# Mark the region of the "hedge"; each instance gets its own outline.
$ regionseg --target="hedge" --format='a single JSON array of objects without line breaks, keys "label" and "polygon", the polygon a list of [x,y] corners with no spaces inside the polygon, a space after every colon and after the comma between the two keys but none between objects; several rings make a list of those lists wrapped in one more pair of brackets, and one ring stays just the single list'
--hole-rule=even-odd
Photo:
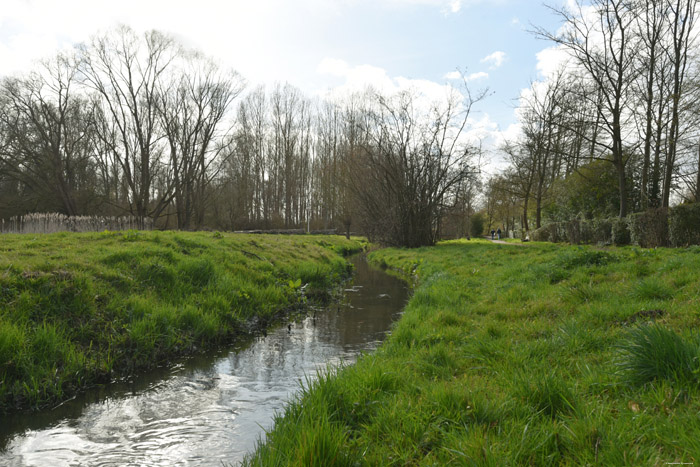
[{"label": "hedge", "polygon": [[621,218],[612,219],[611,237],[612,243],[619,246],[624,245],[629,245],[631,242],[631,236],[628,222],[627,218],[619,219]]},{"label": "hedge", "polygon": [[654,208],[643,212],[632,214],[628,217],[628,223],[630,228],[631,242],[636,245],[646,248],[652,248],[669,246],[669,234],[668,209],[664,208]]},{"label": "hedge", "polygon": [[700,203],[680,205],[669,209],[665,208],[655,208],[639,213],[632,214],[625,218],[601,219],[588,220],[580,218],[575,218],[569,221],[552,223],[531,232],[530,237],[533,241],[568,242],[573,244],[590,243],[595,243],[603,245],[614,244],[619,246],[633,244],[646,248],[651,248],[669,246],[679,247],[693,245],[700,245]]},{"label": "hedge", "polygon": [[669,240],[671,245],[675,247],[679,247],[693,245],[700,245],[700,203],[680,205],[670,209],[668,215]]}]

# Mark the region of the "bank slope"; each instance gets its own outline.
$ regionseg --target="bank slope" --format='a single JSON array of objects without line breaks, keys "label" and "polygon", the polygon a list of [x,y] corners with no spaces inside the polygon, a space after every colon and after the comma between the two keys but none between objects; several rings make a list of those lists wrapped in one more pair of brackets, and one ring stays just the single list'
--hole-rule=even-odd
[{"label": "bank slope", "polygon": [[376,353],[362,357],[356,365],[324,373],[317,382],[308,384],[277,420],[265,443],[246,461],[248,465],[578,465],[640,465],[695,461],[700,451],[700,340],[696,331],[700,322],[700,248],[645,250],[631,247],[606,249],[537,244],[527,246],[497,245],[484,241],[457,241],[415,250],[384,249],[371,254],[371,261],[398,271],[417,284],[414,295],[390,337]]},{"label": "bank slope", "polygon": [[207,232],[143,232],[130,231],[87,234],[0,235],[0,413],[50,406],[67,398],[84,387],[166,363],[172,358],[231,342],[238,336],[269,324],[279,313],[303,305],[304,300],[322,297],[350,271],[342,255],[362,249],[360,242],[331,236],[302,236],[238,235]]}]

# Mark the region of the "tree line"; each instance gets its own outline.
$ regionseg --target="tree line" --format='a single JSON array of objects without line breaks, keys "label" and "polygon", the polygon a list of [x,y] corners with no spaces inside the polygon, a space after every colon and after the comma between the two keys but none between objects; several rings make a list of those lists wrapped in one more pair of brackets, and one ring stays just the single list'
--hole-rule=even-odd
[{"label": "tree line", "polygon": [[622,217],[654,207],[667,207],[675,200],[700,200],[700,134],[698,130],[700,87],[697,39],[697,0],[575,0],[564,8],[550,8],[562,20],[562,26],[556,33],[538,27],[533,32],[567,54],[568,60],[560,70],[546,81],[536,82],[521,99],[520,116],[522,131],[520,138],[503,145],[509,168],[488,182],[488,213],[505,221],[521,225],[524,230],[541,227],[544,219],[559,221],[577,217]]},{"label": "tree line", "polygon": [[465,130],[471,109],[486,94],[451,88],[442,102],[430,102],[417,92],[406,90],[390,96],[371,90],[339,98],[311,99],[289,84],[250,88],[238,73],[223,68],[207,56],[186,48],[172,38],[155,30],[140,34],[122,26],[38,64],[32,71],[0,80],[0,219],[33,212],[57,212],[67,215],[133,216],[140,220],[152,219],[158,228],[231,230],[289,228],[354,230],[386,244],[413,246],[431,244],[447,232],[463,236],[477,196],[479,148],[466,138]]}]

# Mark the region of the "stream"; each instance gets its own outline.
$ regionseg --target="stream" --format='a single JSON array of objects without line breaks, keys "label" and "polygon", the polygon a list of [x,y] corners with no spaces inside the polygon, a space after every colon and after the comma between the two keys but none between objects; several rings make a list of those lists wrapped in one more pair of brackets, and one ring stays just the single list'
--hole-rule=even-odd
[{"label": "stream", "polygon": [[104,466],[237,465],[272,425],[273,414],[281,410],[306,376],[314,377],[317,370],[344,362],[353,362],[362,353],[376,349],[400,314],[408,298],[408,290],[403,282],[367,264],[363,255],[353,258],[356,275],[347,287],[343,302],[312,311],[306,316],[277,328],[234,349],[193,358],[169,368],[153,371],[128,383],[116,383],[94,389],[50,411],[20,414],[3,418],[0,424],[0,466]]}]

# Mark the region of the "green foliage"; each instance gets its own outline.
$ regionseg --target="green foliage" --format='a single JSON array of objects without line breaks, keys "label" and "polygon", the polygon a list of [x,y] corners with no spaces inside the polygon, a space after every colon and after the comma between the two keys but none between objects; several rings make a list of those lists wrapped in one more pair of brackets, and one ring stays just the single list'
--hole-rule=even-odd
[{"label": "green foliage", "polygon": [[531,233],[531,239],[534,241],[543,241],[556,243],[568,241],[566,225],[565,223],[559,223],[555,222],[546,225],[536,230]]},{"label": "green foliage", "polygon": [[128,242],[133,242],[138,240],[140,235],[138,231],[131,229],[126,231],[122,234],[122,237],[123,241]]},{"label": "green foliage", "polygon": [[[298,236],[257,236],[198,233],[149,232],[128,231],[124,233],[52,234],[35,237],[20,235],[3,235],[3,253],[0,260],[0,414],[22,409],[49,406],[70,397],[86,386],[166,363],[176,357],[235,340],[245,322],[258,315],[265,322],[282,310],[300,306],[308,299],[300,291],[302,283],[316,283],[318,297],[348,273],[347,264],[337,252],[359,251],[362,247],[360,242],[337,237]],[[249,254],[253,242],[257,254]],[[287,290],[291,281],[294,291]]]},{"label": "green foliage", "polygon": [[668,213],[670,245],[677,247],[693,245],[700,245],[700,203],[688,204],[680,205],[670,209]]},{"label": "green foliage", "polygon": [[567,221],[580,215],[586,218],[611,218],[619,212],[619,194],[617,186],[617,177],[614,167],[607,161],[596,161],[581,167],[565,179],[558,180],[552,188],[554,201],[545,207],[545,215],[550,219],[558,221]]},{"label": "green foliage", "polygon": [[657,278],[645,279],[638,283],[633,292],[635,297],[641,300],[667,300],[673,297],[673,290],[663,283]]}]

